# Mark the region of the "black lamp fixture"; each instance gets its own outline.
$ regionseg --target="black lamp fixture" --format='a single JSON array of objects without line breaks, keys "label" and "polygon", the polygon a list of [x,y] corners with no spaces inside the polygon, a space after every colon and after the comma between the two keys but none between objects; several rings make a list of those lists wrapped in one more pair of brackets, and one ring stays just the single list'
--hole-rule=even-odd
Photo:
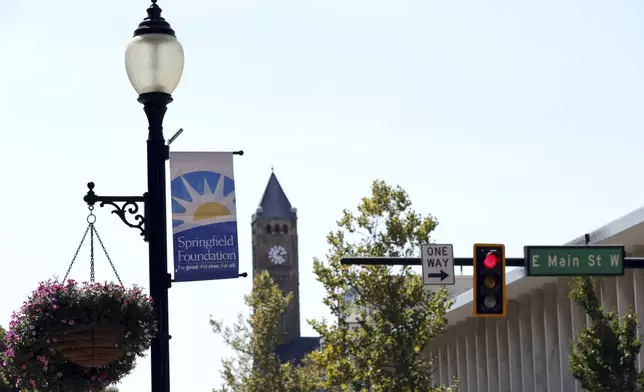
[{"label": "black lamp fixture", "polygon": [[[98,202],[100,206],[109,205],[115,208],[113,212],[129,227],[139,229],[144,239],[149,245],[149,273],[150,293],[157,311],[159,326],[159,330],[151,345],[151,392],[170,392],[169,354],[168,290],[171,286],[171,276],[167,270],[168,253],[167,237],[166,182],[166,162],[169,158],[169,148],[164,139],[163,132],[163,120],[169,103],[173,100],[171,95],[179,84],[184,69],[184,55],[183,48],[170,25],[161,15],[161,8],[153,0],[147,11],[148,16],[140,23],[126,49],[125,56],[125,65],[128,77],[134,89],[139,95],[138,101],[143,104],[148,121],[147,160],[148,190],[141,196],[99,196],[94,193],[94,183],[88,183],[89,190],[84,199],[87,204],[92,207]],[[144,204],[144,215],[138,214],[139,202]],[[133,221],[128,219],[128,215],[133,215]]]}]

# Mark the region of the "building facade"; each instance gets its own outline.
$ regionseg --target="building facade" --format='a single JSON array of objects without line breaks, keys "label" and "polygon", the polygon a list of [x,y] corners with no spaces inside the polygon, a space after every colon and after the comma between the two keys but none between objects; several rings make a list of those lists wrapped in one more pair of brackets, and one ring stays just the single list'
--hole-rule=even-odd
[{"label": "building facade", "polygon": [[289,305],[282,315],[282,340],[277,352],[283,362],[292,361],[298,362],[307,353],[319,347],[319,337],[301,337],[300,327],[299,262],[298,246],[297,211],[291,204],[274,173],[272,172],[259,205],[251,220],[252,234],[253,276],[262,271],[267,270],[284,294],[293,293],[293,298]]},{"label": "building facade", "polygon": [[[447,315],[448,329],[427,350],[438,359],[435,375],[435,383],[448,384],[457,376],[460,381],[460,391],[471,392],[557,392],[582,391],[581,385],[573,379],[568,367],[569,343],[590,323],[583,310],[569,299],[570,278],[525,277],[523,267],[506,273],[508,300],[507,316],[503,319],[480,319],[472,317],[473,310],[471,289],[455,297],[455,302]],[[624,276],[598,278],[598,294],[605,309],[612,309],[623,315],[630,307],[638,313],[640,326],[644,326],[644,269],[627,269]],[[644,207],[590,234],[590,244],[625,245],[629,257],[644,257]],[[565,245],[585,245],[585,236],[581,236]],[[639,370],[644,370],[644,357],[640,353]]]}]

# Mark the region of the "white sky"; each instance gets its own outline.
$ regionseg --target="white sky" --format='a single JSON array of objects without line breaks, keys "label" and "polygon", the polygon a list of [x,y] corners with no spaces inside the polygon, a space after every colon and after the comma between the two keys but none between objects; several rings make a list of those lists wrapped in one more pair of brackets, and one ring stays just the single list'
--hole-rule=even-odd
[{"label": "white sky", "polygon": [[[187,131],[172,145],[174,150],[246,151],[235,163],[242,269],[251,272],[250,220],[268,179],[271,164],[299,215],[303,334],[312,333],[304,319],[326,315],[320,300],[322,291],[311,274],[312,257],[326,254],[325,236],[345,207],[353,207],[369,190],[370,181],[379,178],[408,189],[419,211],[433,214],[441,220],[434,239],[454,245],[456,257],[469,257],[473,242],[505,242],[509,257],[521,256],[523,245],[561,244],[642,206],[644,153],[644,6],[636,0],[449,1],[421,0],[285,1],[160,0],[160,4],[186,50],[186,71],[165,119],[168,137],[181,126]],[[0,126],[5,147],[0,162],[5,169],[0,247],[3,253],[0,324],[4,325],[38,281],[64,273],[85,228],[84,184],[95,180],[98,194],[136,194],[145,191],[146,119],[124,72],[123,49],[149,5],[144,1],[121,0],[107,1],[0,1],[0,79]],[[171,290],[172,390],[205,392],[219,385],[220,357],[230,354],[208,327],[209,314],[233,322],[251,285],[250,279],[177,284]],[[105,208],[98,212],[97,226],[125,283],[148,283],[147,245]],[[147,358],[120,387],[122,392],[149,391],[149,363]],[[86,254],[72,272],[77,279],[87,279],[89,272]],[[106,260],[100,258],[97,278],[112,279]]]}]

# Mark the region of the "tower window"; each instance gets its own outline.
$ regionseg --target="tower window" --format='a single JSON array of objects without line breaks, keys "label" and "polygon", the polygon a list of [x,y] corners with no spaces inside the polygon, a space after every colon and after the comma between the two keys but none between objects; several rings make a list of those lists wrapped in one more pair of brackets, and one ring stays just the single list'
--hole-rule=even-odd
[{"label": "tower window", "polygon": [[285,234],[289,233],[288,232],[288,227],[285,223],[282,227],[282,232]]},{"label": "tower window", "polygon": [[266,228],[266,232],[269,234],[273,233],[272,232],[272,227],[269,225],[267,225]]},{"label": "tower window", "polygon": [[276,223],[274,230],[275,230],[275,234],[280,234],[280,226],[277,224]]}]

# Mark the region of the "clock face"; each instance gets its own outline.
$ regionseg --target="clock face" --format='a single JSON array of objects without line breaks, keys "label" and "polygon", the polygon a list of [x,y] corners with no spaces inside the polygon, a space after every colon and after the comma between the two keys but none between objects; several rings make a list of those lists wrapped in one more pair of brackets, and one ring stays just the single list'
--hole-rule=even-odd
[{"label": "clock face", "polygon": [[286,263],[287,256],[287,252],[285,248],[278,245],[274,245],[269,249],[268,253],[268,257],[270,262],[275,265],[282,265]]}]

